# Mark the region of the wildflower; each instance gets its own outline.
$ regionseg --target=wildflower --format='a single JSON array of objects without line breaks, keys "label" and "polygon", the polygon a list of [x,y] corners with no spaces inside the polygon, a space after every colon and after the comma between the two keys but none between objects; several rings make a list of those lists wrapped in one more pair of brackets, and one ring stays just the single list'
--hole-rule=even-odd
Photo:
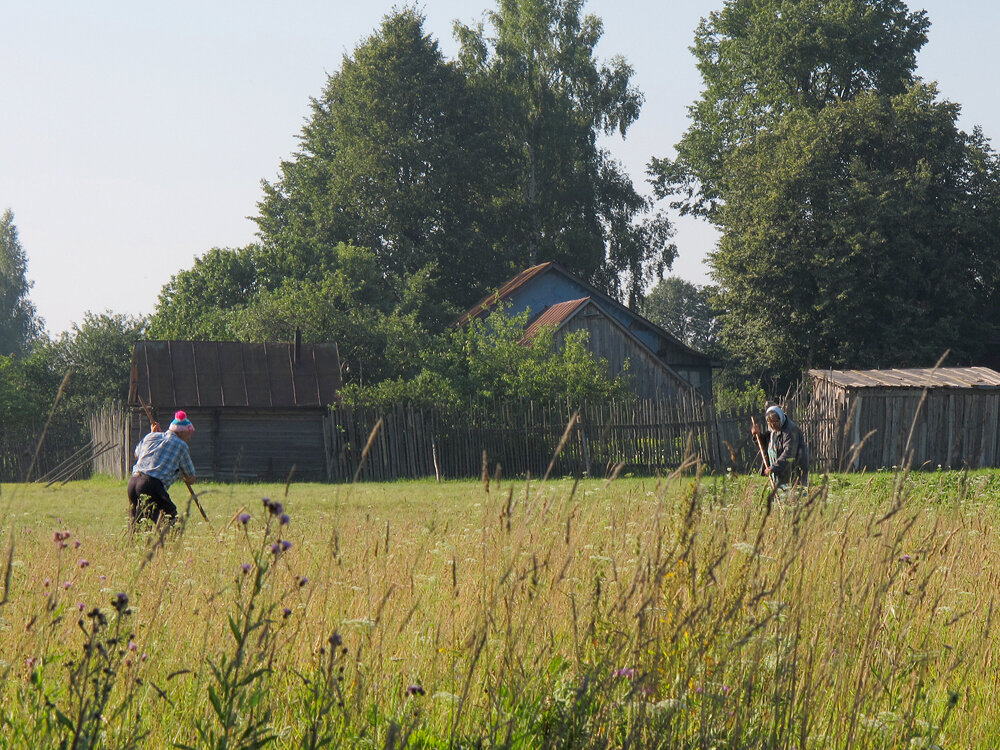
[{"label": "wildflower", "polygon": [[89,561],[85,559],[81,559],[79,562],[79,566],[81,569],[89,566]]},{"label": "wildflower", "polygon": [[249,563],[243,563],[241,566],[241,571],[245,574],[250,572],[253,566]]},{"label": "wildflower", "polygon": [[281,543],[281,547],[282,551],[285,551],[289,549],[293,546],[291,542],[287,540],[282,540]]},{"label": "wildflower", "polygon": [[50,586],[51,582],[51,580],[50,578],[46,578],[44,581],[44,586],[46,587]]},{"label": "wildflower", "polygon": [[289,608],[285,607],[283,610],[283,618],[286,619],[292,614],[292,610]]},{"label": "wildflower", "polygon": [[283,513],[280,517],[280,524],[282,525],[286,525],[290,522],[290,518],[288,514],[287,513]]},{"label": "wildflower", "polygon": [[912,557],[908,554],[903,554],[899,559],[900,562],[908,563],[912,562]]},{"label": "wildflower", "polygon": [[418,695],[422,696],[426,694],[425,690],[422,686],[418,684],[407,686],[406,691],[406,696],[414,696]]},{"label": "wildflower", "polygon": [[83,612],[86,606],[84,602],[78,602],[77,607],[80,612]]},{"label": "wildflower", "polygon": [[27,657],[25,660],[25,668],[30,670],[35,666],[36,661],[35,657]]},{"label": "wildflower", "polygon": [[74,549],[78,549],[81,545],[81,542],[78,540],[74,540]]},{"label": "wildflower", "polygon": [[134,640],[130,640],[128,646],[129,651],[135,652],[137,649],[137,645],[135,641]]},{"label": "wildflower", "polygon": [[342,645],[342,638],[338,632],[334,631],[334,633],[329,637],[328,641],[334,648],[338,647]]},{"label": "wildflower", "polygon": [[632,679],[636,676],[636,672],[634,668],[620,668],[613,673],[611,677],[622,677]]},{"label": "wildflower", "polygon": [[72,587],[72,583],[67,581],[63,585],[64,590],[68,590]]},{"label": "wildflower", "polygon": [[112,606],[121,614],[126,613],[129,603],[129,597],[123,592],[119,592],[112,601]]},{"label": "wildflower", "polygon": [[243,511],[238,517],[239,522],[244,525],[248,524],[251,517],[249,513]]},{"label": "wildflower", "polygon": [[298,583],[299,587],[304,587],[308,582],[308,578],[307,578],[303,576],[298,578]]},{"label": "wildflower", "polygon": [[270,550],[273,555],[278,555],[281,550],[281,544],[277,542],[270,545]]}]

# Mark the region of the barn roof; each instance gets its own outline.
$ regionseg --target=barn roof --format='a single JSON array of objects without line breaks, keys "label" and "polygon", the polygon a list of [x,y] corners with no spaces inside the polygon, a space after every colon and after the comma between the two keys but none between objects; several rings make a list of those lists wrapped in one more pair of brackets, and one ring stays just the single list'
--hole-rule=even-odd
[{"label": "barn roof", "polygon": [[255,343],[200,341],[139,341],[134,346],[129,391],[129,405],[140,406],[139,399],[157,408],[231,407],[282,408],[324,407],[334,403],[341,385],[339,356],[335,343],[300,344],[300,357],[295,362],[295,345],[290,343]]},{"label": "barn roof", "polygon": [[557,273],[569,278],[589,293],[590,298],[602,305],[619,310],[641,327],[648,329],[678,349],[709,362],[707,355],[692,348],[672,334],[574,274],[557,262],[549,261],[525,269],[504,283],[493,293],[486,296],[464,313],[455,321],[455,325],[463,325],[472,319],[481,316],[492,308],[500,301],[505,300],[534,279],[550,272]]},{"label": "barn roof", "polygon": [[1000,388],[1000,373],[986,367],[951,367],[941,368],[882,369],[878,370],[809,370],[810,378],[824,380],[838,386],[849,389],[866,388]]}]

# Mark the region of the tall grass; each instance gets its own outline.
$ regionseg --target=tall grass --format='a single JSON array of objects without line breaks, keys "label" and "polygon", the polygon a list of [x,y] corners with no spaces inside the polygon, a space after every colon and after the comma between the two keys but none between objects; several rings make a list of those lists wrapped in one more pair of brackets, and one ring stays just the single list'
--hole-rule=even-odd
[{"label": "tall grass", "polygon": [[998,746],[996,637],[993,625],[1000,555],[997,504],[1000,486],[990,473],[834,475],[803,493],[772,501],[764,480],[685,476],[659,480],[408,483],[373,485],[218,486],[202,497],[213,526],[192,518],[162,539],[155,533],[127,534],[123,485],[102,479],[50,488],[6,485],[2,493],[4,591],[0,611],[0,745],[7,747],[477,747],[864,748]]}]

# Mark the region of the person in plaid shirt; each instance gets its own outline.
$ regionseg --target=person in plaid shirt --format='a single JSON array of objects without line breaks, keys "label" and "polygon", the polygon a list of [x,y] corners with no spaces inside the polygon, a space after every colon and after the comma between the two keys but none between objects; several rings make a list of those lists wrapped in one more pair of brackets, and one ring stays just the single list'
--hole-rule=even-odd
[{"label": "person in plaid shirt", "polygon": [[[187,444],[194,432],[194,427],[184,411],[178,411],[168,430],[164,432],[156,422],[152,423],[150,433],[145,436],[135,449],[136,461],[127,488],[129,507],[130,526],[134,528],[137,521],[148,518],[158,523],[163,515],[168,517],[171,524],[176,517],[177,510],[168,493],[169,486],[180,476],[189,485],[196,481],[195,470]],[[151,503],[140,503],[140,496],[147,496]]]}]

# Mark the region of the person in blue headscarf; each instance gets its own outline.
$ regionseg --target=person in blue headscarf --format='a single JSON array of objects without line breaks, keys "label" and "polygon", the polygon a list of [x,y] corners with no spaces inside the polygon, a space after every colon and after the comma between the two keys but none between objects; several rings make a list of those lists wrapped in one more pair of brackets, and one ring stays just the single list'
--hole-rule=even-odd
[{"label": "person in blue headscarf", "polygon": [[[764,470],[765,475],[774,477],[778,486],[797,484],[804,487],[808,482],[809,458],[808,451],[801,429],[776,405],[771,405],[766,409],[765,417],[768,427],[767,433],[768,437],[767,453],[769,464]],[[755,422],[750,431],[755,435],[761,434]]]}]

